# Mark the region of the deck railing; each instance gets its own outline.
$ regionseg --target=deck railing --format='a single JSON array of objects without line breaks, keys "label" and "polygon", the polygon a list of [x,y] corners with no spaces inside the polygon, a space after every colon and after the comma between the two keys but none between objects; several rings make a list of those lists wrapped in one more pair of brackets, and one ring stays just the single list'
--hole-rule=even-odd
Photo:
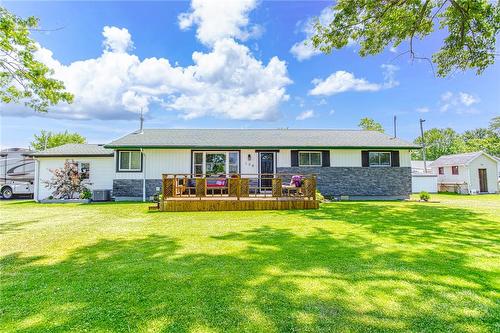
[{"label": "deck railing", "polygon": [[316,175],[312,174],[304,175],[275,173],[277,174],[241,174],[219,175],[197,174],[162,174],[162,192],[163,200],[189,198],[200,198],[198,199],[209,198],[224,197],[228,199],[240,200],[242,198],[250,198],[254,197],[255,199],[272,198],[287,198],[299,200],[316,200]]}]

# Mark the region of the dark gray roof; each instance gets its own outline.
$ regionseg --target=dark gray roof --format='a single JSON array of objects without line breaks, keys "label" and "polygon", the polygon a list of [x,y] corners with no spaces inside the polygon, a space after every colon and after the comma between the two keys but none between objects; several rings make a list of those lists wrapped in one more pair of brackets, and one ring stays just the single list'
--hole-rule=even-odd
[{"label": "dark gray roof", "polygon": [[41,151],[34,152],[30,155],[37,157],[55,157],[59,156],[61,157],[82,156],[113,156],[113,150],[104,148],[103,145],[93,144],[66,144],[61,146],[60,146]]},{"label": "dark gray roof", "polygon": [[450,166],[466,165],[479,156],[483,154],[485,154],[481,151],[477,152],[465,153],[460,154],[448,155],[441,156],[432,163],[432,167]]},{"label": "dark gray roof", "polygon": [[375,131],[349,130],[303,129],[146,129],[141,133],[131,133],[104,146],[112,148],[156,147],[185,148],[311,148],[315,147],[370,148],[421,148],[415,144]]}]

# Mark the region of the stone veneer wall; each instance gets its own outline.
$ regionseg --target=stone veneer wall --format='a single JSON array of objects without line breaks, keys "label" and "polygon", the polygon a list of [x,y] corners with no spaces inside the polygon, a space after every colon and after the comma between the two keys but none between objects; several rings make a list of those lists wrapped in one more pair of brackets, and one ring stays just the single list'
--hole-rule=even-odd
[{"label": "stone veneer wall", "polygon": [[[113,179],[113,197],[130,198],[142,198],[143,183],[143,179]],[[156,187],[160,187],[160,192],[162,183],[161,179],[146,179],[146,196],[147,200],[148,198],[156,193]]]},{"label": "stone veneer wall", "polygon": [[[411,193],[411,167],[316,167],[312,168],[308,167],[278,167],[277,173],[298,174],[308,174],[313,173],[318,175],[317,178],[318,189],[323,195],[332,196],[348,195],[349,196],[374,196],[397,197],[408,197]],[[113,182],[113,197],[138,198],[142,198],[142,179],[115,179]],[[149,197],[156,193],[156,187],[161,187],[161,179],[146,179],[146,198],[149,199]]]},{"label": "stone veneer wall", "polygon": [[298,167],[282,167],[277,169],[278,173],[299,174],[317,174],[317,183],[318,189],[323,195],[332,196],[339,196],[343,195],[354,196],[376,196],[399,197],[408,197],[411,193],[411,167],[316,167],[312,168]]}]

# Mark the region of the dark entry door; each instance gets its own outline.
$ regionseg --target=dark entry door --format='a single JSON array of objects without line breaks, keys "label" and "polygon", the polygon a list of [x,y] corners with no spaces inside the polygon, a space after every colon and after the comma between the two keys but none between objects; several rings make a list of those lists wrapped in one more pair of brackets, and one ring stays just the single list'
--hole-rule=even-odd
[{"label": "dark entry door", "polygon": [[487,179],[487,170],[485,169],[478,169],[479,175],[479,182],[480,192],[488,192]]},{"label": "dark entry door", "polygon": [[272,180],[274,172],[274,152],[260,152],[260,169],[259,171],[261,179],[261,185],[262,190],[271,190],[272,184]]}]

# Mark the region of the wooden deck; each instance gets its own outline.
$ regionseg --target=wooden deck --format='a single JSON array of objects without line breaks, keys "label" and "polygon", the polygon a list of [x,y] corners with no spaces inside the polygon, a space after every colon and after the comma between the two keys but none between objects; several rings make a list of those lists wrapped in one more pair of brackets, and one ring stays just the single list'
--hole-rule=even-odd
[{"label": "wooden deck", "polygon": [[304,176],[300,186],[291,186],[290,175],[277,174],[261,176],[251,175],[231,175],[227,177],[208,177],[204,175],[177,175],[163,174],[162,195],[159,201],[158,207],[151,207],[163,211],[175,212],[184,211],[226,211],[249,210],[279,210],[302,209],[319,209],[319,203],[316,199],[316,179],[314,175]]},{"label": "wooden deck", "polygon": [[286,198],[275,199],[271,198],[242,198],[238,200],[226,197],[219,197],[217,198],[191,199],[185,198],[164,200],[160,205],[160,210],[173,212],[180,211],[229,211],[252,210],[279,210],[302,209],[319,209],[319,204],[317,200],[305,200]]}]

